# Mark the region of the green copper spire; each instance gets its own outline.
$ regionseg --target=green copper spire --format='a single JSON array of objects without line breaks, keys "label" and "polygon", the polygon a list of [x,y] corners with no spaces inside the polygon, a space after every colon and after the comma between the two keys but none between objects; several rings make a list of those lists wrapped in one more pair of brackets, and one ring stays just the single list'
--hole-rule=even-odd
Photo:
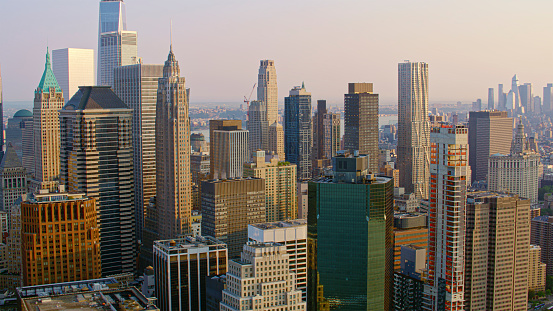
[{"label": "green copper spire", "polygon": [[56,79],[52,70],[50,56],[48,48],[47,49],[45,69],[37,89],[35,92],[41,91],[42,92],[48,92],[51,87],[55,88],[56,92],[62,92],[61,88],[58,83]]}]

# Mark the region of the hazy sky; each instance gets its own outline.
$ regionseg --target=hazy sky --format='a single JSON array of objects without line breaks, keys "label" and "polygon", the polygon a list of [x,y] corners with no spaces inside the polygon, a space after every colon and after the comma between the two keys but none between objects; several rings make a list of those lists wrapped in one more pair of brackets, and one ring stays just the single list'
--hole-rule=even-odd
[{"label": "hazy sky", "polygon": [[[393,104],[397,98],[397,63],[405,60],[429,62],[430,101],[471,101],[477,98],[487,99],[487,88],[502,83],[509,89],[511,76],[517,73],[521,83],[533,82],[535,95],[542,95],[542,87],[553,80],[553,0],[466,0],[462,1],[424,0],[273,0],[127,0],[127,29],[138,31],[138,52],[145,63],[162,63],[167,57],[169,46],[169,20],[173,19],[173,47],[193,102],[208,101],[241,101],[255,83],[260,59],[274,59],[277,67],[280,102],[288,94],[288,90],[304,81],[314,100],[327,99],[332,103],[341,103],[349,82],[373,82],[383,104]],[[51,49],[71,47],[97,49],[98,0],[37,0],[15,1],[0,0],[0,56],[5,100],[31,100],[44,68],[44,58],[47,40]]]}]

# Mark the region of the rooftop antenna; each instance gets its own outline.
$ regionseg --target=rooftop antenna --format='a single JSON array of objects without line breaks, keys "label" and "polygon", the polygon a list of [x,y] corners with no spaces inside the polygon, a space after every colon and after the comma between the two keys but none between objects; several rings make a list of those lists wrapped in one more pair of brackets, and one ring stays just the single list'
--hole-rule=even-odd
[{"label": "rooftop antenna", "polygon": [[172,52],[172,18],[170,21],[170,49]]}]

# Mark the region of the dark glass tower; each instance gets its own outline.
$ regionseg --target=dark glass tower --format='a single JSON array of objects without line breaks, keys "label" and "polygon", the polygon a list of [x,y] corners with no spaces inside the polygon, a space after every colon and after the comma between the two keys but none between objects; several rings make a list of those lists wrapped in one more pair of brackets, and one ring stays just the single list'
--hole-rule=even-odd
[{"label": "dark glass tower", "polygon": [[393,281],[393,179],[385,177],[376,177],[368,173],[368,159],[367,155],[357,156],[347,154],[333,158],[334,178],[324,177],[309,183],[308,239],[308,310],[346,310],[350,311],[361,310],[390,310]]},{"label": "dark glass tower", "polygon": [[2,85],[1,68],[0,71],[0,119],[1,123],[0,128],[0,161],[4,153],[3,151],[4,149],[4,138],[3,123],[4,125],[3,118],[3,102]]},{"label": "dark glass tower", "polygon": [[289,92],[289,97],[285,97],[285,124],[284,128],[285,140],[285,151],[286,161],[297,165],[297,176],[298,180],[303,180],[311,178],[311,171],[312,165],[311,158],[312,144],[313,146],[312,133],[311,102],[311,94],[306,91],[303,83],[301,87],[295,87]]}]

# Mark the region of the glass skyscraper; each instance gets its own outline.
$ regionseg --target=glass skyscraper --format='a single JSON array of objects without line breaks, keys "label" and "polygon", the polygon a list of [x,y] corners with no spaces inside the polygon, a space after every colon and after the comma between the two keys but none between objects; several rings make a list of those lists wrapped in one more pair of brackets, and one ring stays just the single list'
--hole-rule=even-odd
[{"label": "glass skyscraper", "polygon": [[368,156],[345,154],[333,158],[334,178],[324,177],[309,183],[308,196],[309,207],[308,216],[308,310],[390,310],[393,281],[393,179],[385,177],[376,177],[368,172]]},{"label": "glass skyscraper", "polygon": [[285,142],[285,151],[286,161],[297,165],[297,176],[298,180],[303,180],[311,178],[312,161],[311,156],[313,142],[312,137],[311,97],[311,93],[306,92],[304,85],[300,87],[294,87],[290,92],[288,97],[285,97],[285,124],[284,128]]}]

